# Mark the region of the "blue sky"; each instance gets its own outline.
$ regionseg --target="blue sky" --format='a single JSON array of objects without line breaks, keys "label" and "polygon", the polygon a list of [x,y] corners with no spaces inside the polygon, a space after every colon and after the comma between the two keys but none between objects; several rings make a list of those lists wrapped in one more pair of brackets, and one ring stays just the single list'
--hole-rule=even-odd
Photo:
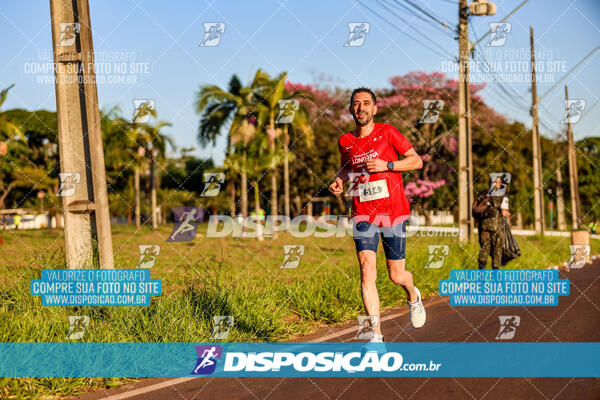
[{"label": "blue sky", "polygon": [[[406,11],[404,7],[414,11],[404,0],[318,1],[307,0],[221,1],[159,1],[149,0],[91,1],[91,10],[95,51],[104,57],[116,53],[130,69],[132,62],[142,70],[128,75],[136,80],[121,84],[102,83],[98,85],[100,105],[107,108],[118,104],[126,116],[133,112],[133,99],[147,98],[155,100],[159,117],[174,123],[166,132],[172,135],[179,147],[195,147],[197,155],[223,161],[223,143],[202,150],[196,142],[198,119],[193,106],[195,93],[200,85],[210,83],[225,87],[233,73],[246,82],[258,67],[272,74],[287,71],[291,81],[344,87],[367,86],[378,88],[389,87],[389,78],[415,70],[444,71],[453,77],[451,56],[457,57],[457,43],[451,32],[419,13],[427,22]],[[548,72],[549,83],[540,82],[537,89],[540,96],[600,42],[600,2],[595,0],[561,1],[531,0],[508,20],[512,25],[505,44],[500,47],[479,47],[489,63],[498,62],[505,69],[500,73],[505,77],[515,77],[506,69],[528,64],[518,51],[529,49],[529,25],[533,26],[536,39],[536,49],[545,51],[544,68],[559,67],[559,72]],[[39,72],[51,51],[50,14],[48,1],[5,2],[0,10],[3,62],[0,68],[0,88],[15,84],[3,109],[18,108],[55,110],[54,85],[42,79],[49,73]],[[532,101],[528,83],[512,82],[503,84],[489,83],[482,93],[488,103],[506,116],[530,125],[529,107]],[[585,99],[589,110],[600,97],[600,80],[596,73],[600,58],[599,50],[567,78],[570,98]],[[562,84],[544,98],[540,106],[541,133],[552,138],[561,128],[560,121],[564,113]],[[497,22],[520,4],[522,0],[497,0],[497,15],[492,17],[471,17],[470,38],[473,42],[487,31],[491,22]],[[426,10],[455,27],[457,22],[457,3],[453,0],[416,0]],[[600,106],[595,106],[574,127],[575,138],[599,135]],[[344,47],[350,22],[369,22],[370,30],[361,47]],[[217,47],[201,47],[205,22],[225,22],[225,33]],[[105,77],[124,75],[110,71]],[[114,70],[115,62],[107,61],[108,65]]]}]

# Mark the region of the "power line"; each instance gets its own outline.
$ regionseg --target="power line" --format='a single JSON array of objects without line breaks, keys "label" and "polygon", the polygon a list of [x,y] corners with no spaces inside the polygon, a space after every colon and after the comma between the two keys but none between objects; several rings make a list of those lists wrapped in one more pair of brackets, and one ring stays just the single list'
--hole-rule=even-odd
[{"label": "power line", "polygon": [[600,101],[600,99],[598,99],[594,104],[585,111],[584,112],[582,116],[580,117],[579,122],[581,122],[581,120],[585,118],[586,115],[589,115],[591,110],[597,106]]},{"label": "power line", "polygon": [[438,45],[442,50],[442,51],[446,51],[446,54],[443,54],[436,50],[430,47],[404,30],[400,30],[396,25],[369,7],[362,3],[363,2],[358,1],[358,3],[383,20],[400,32],[402,33],[429,50],[444,58],[450,57],[451,59],[455,57],[449,53]]},{"label": "power line", "polygon": [[561,82],[572,72],[576,69],[590,56],[596,51],[600,48],[600,46],[597,46],[594,48],[583,58],[573,67],[566,73],[561,77],[562,78],[558,81],[539,98],[540,103],[542,99],[550,92]]},{"label": "power line", "polygon": [[[507,99],[512,102],[519,102],[519,107],[530,108],[527,104],[523,102],[522,98],[523,99],[525,95],[521,95],[517,92],[513,88],[504,86],[501,82],[495,80],[490,82],[497,84],[499,88],[506,96]],[[492,69],[491,66],[480,47],[478,47],[479,51],[477,53],[482,60],[483,60],[484,64]],[[469,21],[473,33],[477,36],[473,25],[471,21]]]},{"label": "power line", "polygon": [[[390,13],[397,17],[399,19],[405,24],[411,26],[412,30],[413,29],[425,37],[423,33],[418,31],[417,27],[412,26],[410,21],[408,21],[401,16],[397,14],[394,10],[391,9],[387,6],[394,6],[391,4],[385,5],[387,4],[381,1],[383,0],[375,0]],[[429,21],[423,18],[421,18],[436,29],[440,31],[445,34],[449,33],[448,32],[443,30],[436,25],[432,25]],[[416,17],[420,17],[419,15],[415,14],[413,15]],[[434,43],[436,42],[431,41]],[[430,40],[429,37],[428,40]]]},{"label": "power line", "polygon": [[[530,0],[524,0],[522,3],[513,10],[498,23],[498,24],[502,24],[504,22],[517,11],[526,3]],[[489,31],[473,44],[473,46],[475,46],[480,43],[483,39],[492,33],[492,29],[489,30]]]},{"label": "power line", "polygon": [[397,0],[392,0],[394,4],[392,5],[398,9],[400,8],[411,15],[424,21],[438,30],[444,33],[448,33],[448,30],[453,31],[451,32],[457,33],[457,30],[455,28],[453,29],[447,26],[443,29],[438,26],[438,24],[432,23],[432,21],[418,14],[413,10],[405,5],[401,3]]},{"label": "power line", "polygon": [[[501,87],[502,91],[508,95],[511,100],[517,99],[522,100],[526,94],[520,95],[512,88],[508,87],[508,89],[503,86],[501,82],[497,81],[492,81]],[[480,47],[478,47],[479,51],[477,54],[482,58],[486,66],[491,67],[491,66]],[[469,20],[470,27],[474,34],[474,36],[477,36],[473,24],[471,20]],[[476,43],[471,46],[475,47],[479,45]],[[507,93],[509,88],[513,93]],[[526,103],[520,103],[523,105]]]},{"label": "power line", "polygon": [[[522,101],[524,95],[519,95],[514,89],[509,86],[507,87],[498,81],[490,81],[496,84],[498,88],[502,91],[497,94],[502,94],[504,99],[506,99],[509,104],[516,104],[515,108],[522,112],[522,108],[528,109],[530,106]],[[476,42],[473,46],[478,48],[479,50],[477,53],[484,63],[487,66],[491,67],[485,56],[483,52]],[[547,124],[540,118],[538,118],[539,123],[547,130],[557,135],[561,135],[553,128],[552,128]],[[474,28],[470,20],[469,22],[473,33],[477,36]],[[546,109],[545,111],[549,113]]]},{"label": "power line", "polygon": [[[421,12],[440,24],[446,28],[450,28],[448,27],[452,25],[450,23],[446,21],[442,21],[441,19],[435,16],[428,12],[418,5],[414,3],[410,0],[403,0],[407,3]],[[454,32],[458,32],[457,30]]]}]

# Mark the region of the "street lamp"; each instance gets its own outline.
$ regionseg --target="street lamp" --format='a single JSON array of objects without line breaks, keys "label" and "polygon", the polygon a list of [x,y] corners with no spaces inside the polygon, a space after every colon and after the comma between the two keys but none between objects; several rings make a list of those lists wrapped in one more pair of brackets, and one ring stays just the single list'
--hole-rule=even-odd
[{"label": "street lamp", "polygon": [[493,3],[487,1],[489,0],[474,0],[468,7],[471,15],[478,16],[488,16],[495,15],[496,11],[496,5]]}]

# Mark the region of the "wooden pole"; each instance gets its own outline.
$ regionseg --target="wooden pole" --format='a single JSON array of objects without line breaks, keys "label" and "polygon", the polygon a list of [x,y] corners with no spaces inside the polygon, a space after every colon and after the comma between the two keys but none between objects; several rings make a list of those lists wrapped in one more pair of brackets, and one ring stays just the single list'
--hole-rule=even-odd
[{"label": "wooden pole", "polygon": [[556,170],[556,180],[557,214],[557,226],[558,230],[565,230],[567,229],[565,213],[564,197],[563,192],[562,183],[563,183],[561,170],[562,160],[559,160]]},{"label": "wooden pole", "polygon": [[55,67],[57,112],[59,136],[60,168],[62,173],[78,173],[80,178],[73,195],[63,198],[63,207],[65,219],[66,260],[68,268],[92,267],[92,235],[96,236],[97,240],[100,268],[113,268],[114,264],[103,149],[94,66],[93,44],[88,0],[50,0],[52,35]]},{"label": "wooden pole", "polygon": [[468,65],[469,47],[468,41],[467,8],[467,0],[459,0],[459,65],[458,98],[459,102],[458,109],[459,135],[458,162],[459,166],[458,175],[459,191],[458,189],[459,215],[459,238],[462,243],[468,241],[472,233],[470,221],[469,186],[469,153],[468,149],[469,139],[468,101],[469,73]]},{"label": "wooden pole", "polygon": [[[577,167],[576,152],[569,114],[566,114],[568,144],[568,155],[569,177],[570,184],[571,206],[572,219],[573,229],[578,229],[581,225],[581,212],[579,196],[579,191]],[[565,85],[565,98],[568,103],[568,87]]]},{"label": "wooden pole", "polygon": [[541,152],[539,132],[538,111],[538,101],[536,85],[534,43],[533,30],[530,26],[531,65],[532,95],[532,115],[533,119],[532,130],[533,169],[534,187],[534,222],[536,235],[543,235],[545,227],[545,216],[542,173]]}]

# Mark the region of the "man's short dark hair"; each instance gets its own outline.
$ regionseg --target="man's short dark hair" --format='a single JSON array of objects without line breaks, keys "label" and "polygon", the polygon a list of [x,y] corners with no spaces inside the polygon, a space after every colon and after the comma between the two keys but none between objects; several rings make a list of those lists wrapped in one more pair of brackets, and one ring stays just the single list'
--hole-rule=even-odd
[{"label": "man's short dark hair", "polygon": [[370,89],[366,87],[360,87],[355,89],[354,89],[351,95],[351,99],[350,104],[352,104],[354,95],[357,93],[360,93],[365,92],[370,94],[372,98],[374,106],[376,103],[376,96],[374,92]]}]

